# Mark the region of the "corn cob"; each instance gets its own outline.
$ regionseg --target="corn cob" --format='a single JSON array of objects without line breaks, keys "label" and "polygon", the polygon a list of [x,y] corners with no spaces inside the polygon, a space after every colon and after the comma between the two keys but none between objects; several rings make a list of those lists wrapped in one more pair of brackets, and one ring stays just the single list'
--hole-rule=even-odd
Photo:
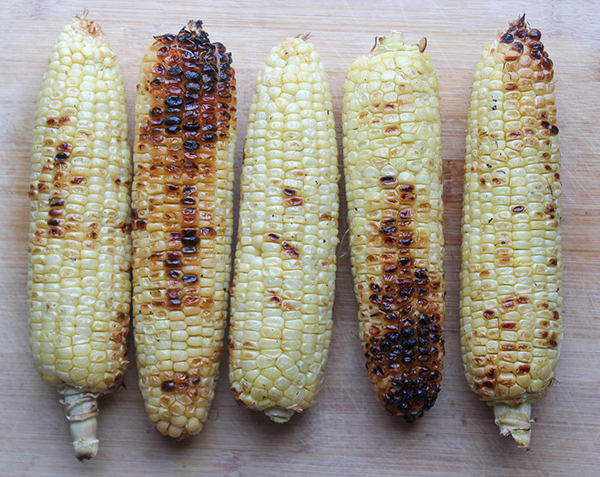
[{"label": "corn cob", "polygon": [[415,45],[408,45],[399,32],[393,32],[389,37],[379,39],[371,55],[358,57],[351,66],[344,88],[343,110],[344,160],[352,268],[359,307],[359,330],[369,376],[378,399],[391,414],[402,416],[408,423],[417,419],[433,406],[439,392],[444,351],[442,329],[445,314],[443,265],[444,245],[442,230],[441,136],[437,75],[429,55],[425,53],[426,39]]},{"label": "corn cob", "polygon": [[336,265],[335,249],[338,242],[338,182],[337,152],[331,94],[326,72],[319,56],[312,45],[300,38],[286,40],[272,50],[258,76],[250,110],[241,183],[242,190],[238,242],[236,253],[229,344],[231,386],[238,402],[250,408],[264,411],[274,422],[287,422],[295,412],[300,412],[314,404],[323,379],[331,339]]},{"label": "corn cob", "polygon": [[36,369],[45,382],[56,385],[64,403],[71,430],[76,457],[81,460],[93,458],[99,449],[96,434],[99,395],[112,393],[122,381],[127,363],[127,341],[129,332],[130,272],[131,246],[129,238],[130,220],[129,193],[131,170],[123,79],[104,35],[96,23],[76,16],[64,29],[54,44],[38,98],[33,138],[32,171],[29,196],[31,200],[29,244],[28,292],[30,344]]},{"label": "corn cob", "polygon": [[233,179],[236,130],[236,94],[234,70],[230,67],[231,55],[221,43],[211,43],[200,21],[190,23],[175,36],[168,34],[156,38],[145,54],[140,71],[136,109],[135,170],[133,190],[133,240],[134,328],[140,386],[150,420],[162,434],[180,438],[200,433],[215,392],[227,309],[233,217]]},{"label": "corn cob", "polygon": [[541,398],[554,380],[562,332],[560,283],[562,278],[561,240],[559,227],[561,187],[559,172],[559,154],[553,79],[553,65],[540,41],[541,33],[526,24],[523,16],[498,35],[493,43],[487,46],[480,60],[475,74],[470,105],[465,164],[465,186],[462,229],[461,312],[461,343],[464,368],[470,388],[492,407],[502,435],[512,434],[519,446],[530,448],[531,403]]}]

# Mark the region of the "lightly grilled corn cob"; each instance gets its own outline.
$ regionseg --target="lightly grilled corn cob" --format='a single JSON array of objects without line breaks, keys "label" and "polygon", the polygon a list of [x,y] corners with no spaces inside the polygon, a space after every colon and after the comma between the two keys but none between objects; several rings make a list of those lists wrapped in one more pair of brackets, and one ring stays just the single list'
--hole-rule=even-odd
[{"label": "lightly grilled corn cob", "polygon": [[237,401],[252,409],[264,411],[274,422],[287,422],[295,412],[300,412],[314,404],[323,379],[332,331],[332,310],[334,299],[336,260],[335,249],[338,242],[338,184],[337,147],[329,82],[321,58],[305,37],[286,40],[270,52],[265,65],[258,75],[250,109],[241,182],[242,191],[229,338],[230,382]]},{"label": "lightly grilled corn cob", "polygon": [[433,406],[439,392],[444,348],[442,334],[445,307],[444,300],[445,289],[443,273],[444,243],[442,229],[441,132],[437,75],[429,55],[425,53],[426,38],[417,45],[406,44],[401,33],[393,32],[390,36],[379,39],[370,55],[358,57],[351,66],[344,88],[343,111],[344,161],[352,269],[359,308],[359,328],[369,376],[377,397],[389,412],[412,422]]},{"label": "lightly grilled corn cob", "polygon": [[181,438],[200,433],[215,392],[227,309],[233,217],[233,183],[236,130],[236,84],[231,55],[221,43],[211,43],[199,20],[190,23],[175,36],[168,34],[156,38],[145,54],[140,71],[136,109],[136,130],[134,154],[135,171],[133,189],[133,242],[134,328],[140,386],[150,421],[165,435]]},{"label": "lightly grilled corn cob", "polygon": [[562,334],[561,297],[562,262],[560,227],[560,204],[561,192],[558,137],[553,79],[553,64],[540,41],[541,33],[527,25],[523,16],[498,35],[493,43],[485,48],[475,73],[470,106],[466,147],[462,235],[461,305],[461,345],[465,373],[471,389],[492,407],[502,434],[513,436],[519,446],[529,448],[530,438],[531,404],[542,397],[554,380]]},{"label": "lightly grilled corn cob", "polygon": [[29,242],[28,292],[30,344],[36,369],[44,381],[55,385],[62,396],[70,426],[76,456],[79,460],[90,459],[97,454],[97,397],[116,390],[123,378],[127,362],[131,281],[129,277],[131,256],[129,191],[131,172],[125,93],[121,73],[106,39],[97,23],[76,16],[64,29],[54,44],[38,98],[33,139],[32,170],[30,189],[31,208]]}]

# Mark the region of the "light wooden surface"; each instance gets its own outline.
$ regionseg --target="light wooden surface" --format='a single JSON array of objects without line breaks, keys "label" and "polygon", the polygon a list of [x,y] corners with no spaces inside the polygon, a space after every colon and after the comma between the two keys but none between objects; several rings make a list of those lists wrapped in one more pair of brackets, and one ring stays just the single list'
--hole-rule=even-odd
[{"label": "light wooden surface", "polygon": [[[533,449],[527,453],[516,449],[512,440],[500,437],[489,409],[468,390],[461,368],[458,329],[458,278],[463,154],[469,92],[473,70],[485,43],[522,11],[526,2],[508,1],[388,2],[340,0],[305,0],[292,7],[276,1],[218,1],[178,2],[106,0],[99,2],[62,0],[4,1],[0,45],[0,184],[4,209],[0,232],[1,257],[0,286],[0,475],[191,475],[404,475],[427,476],[458,475],[600,475],[600,311],[596,305],[600,292],[600,224],[599,187],[600,10],[594,1],[527,1],[528,21],[543,32],[542,40],[554,61],[563,167],[565,337],[557,384],[534,409]],[[228,387],[226,358],[213,407],[203,433],[185,442],[172,441],[151,429],[145,415],[134,368],[128,371],[125,388],[101,402],[98,457],[80,465],[73,456],[67,424],[55,390],[38,379],[29,354],[26,302],[26,278],[30,141],[36,97],[52,42],[72,15],[86,8],[90,18],[99,21],[118,56],[126,80],[131,122],[137,74],[141,57],[153,34],[176,32],[189,19],[201,18],[212,39],[224,42],[233,53],[238,85],[240,138],[245,132],[248,106],[256,75],[270,48],[286,37],[309,32],[324,61],[331,79],[338,133],[340,129],[342,84],[353,57],[370,51],[375,37],[396,28],[416,42],[425,35],[438,72],[442,100],[447,298],[446,351],[443,390],[436,405],[420,422],[409,426],[387,415],[373,396],[359,348],[355,300],[352,292],[347,239],[340,246],[333,344],[324,386],[316,406],[282,426],[268,422],[264,416],[238,407]],[[236,172],[239,177],[242,144],[239,140]]]}]

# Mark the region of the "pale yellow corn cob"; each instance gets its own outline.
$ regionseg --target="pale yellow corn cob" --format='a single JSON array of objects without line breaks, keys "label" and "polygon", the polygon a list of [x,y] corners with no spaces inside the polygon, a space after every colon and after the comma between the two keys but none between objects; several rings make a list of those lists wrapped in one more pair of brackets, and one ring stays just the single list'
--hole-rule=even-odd
[{"label": "pale yellow corn cob", "polygon": [[502,434],[512,434],[519,446],[529,448],[530,438],[531,404],[542,397],[554,380],[562,334],[561,297],[562,262],[560,228],[560,202],[561,192],[558,139],[552,63],[540,42],[541,32],[528,27],[523,18],[511,23],[483,53],[475,74],[471,98],[466,146],[461,283],[461,345],[465,373],[471,389],[492,407]]},{"label": "pale yellow corn cob", "polygon": [[200,22],[190,22],[189,29],[182,29],[178,35],[164,35],[156,38],[145,53],[140,72],[136,109],[135,172],[133,191],[134,226],[133,231],[134,259],[133,263],[135,335],[139,381],[149,418],[161,433],[180,439],[199,433],[207,416],[216,388],[227,309],[233,223],[233,179],[236,130],[236,93],[234,72],[230,65],[231,56],[220,43],[211,43]]},{"label": "pale yellow corn cob", "polygon": [[424,52],[426,39],[415,45],[405,43],[400,33],[394,31],[389,37],[380,39],[371,55],[358,57],[351,66],[344,88],[343,115],[344,159],[352,267],[359,306],[359,328],[369,376],[378,398],[389,412],[412,422],[433,406],[439,392],[444,351],[442,329],[445,315],[443,266],[444,242],[442,231],[442,182],[441,132],[437,75],[429,55]]},{"label": "pale yellow corn cob", "polygon": [[31,206],[29,246],[28,290],[30,341],[35,367],[44,381],[58,386],[70,422],[76,456],[81,460],[95,457],[98,446],[96,435],[97,397],[112,392],[121,384],[126,366],[131,284],[129,277],[131,254],[129,192],[131,169],[123,79],[115,60],[115,56],[98,25],[91,21],[76,17],[65,27],[54,45],[38,98],[33,139],[32,168],[30,191]]},{"label": "pale yellow corn cob", "polygon": [[295,412],[300,412],[314,404],[323,379],[331,339],[336,265],[335,249],[338,242],[338,178],[337,153],[331,95],[327,75],[319,55],[311,44],[300,38],[286,40],[272,50],[258,76],[250,110],[241,183],[242,191],[229,340],[230,382],[238,402],[250,408],[263,411],[275,422],[287,422]]}]

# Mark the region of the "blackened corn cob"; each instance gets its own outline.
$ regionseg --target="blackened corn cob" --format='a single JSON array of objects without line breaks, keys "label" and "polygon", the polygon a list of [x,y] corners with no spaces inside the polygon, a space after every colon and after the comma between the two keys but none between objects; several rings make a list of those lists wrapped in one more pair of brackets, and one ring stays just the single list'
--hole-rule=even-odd
[{"label": "blackened corn cob", "polygon": [[222,347],[230,274],[234,153],[236,133],[236,94],[234,71],[231,67],[231,56],[222,44],[210,42],[200,22],[192,22],[178,34],[158,36],[146,52],[140,71],[136,109],[135,172],[133,191],[134,298],[135,332],[139,381],[149,418],[161,433],[180,438],[199,433],[213,399]]},{"label": "blackened corn cob", "polygon": [[96,435],[98,407],[97,396],[114,392],[123,379],[127,361],[131,284],[129,276],[131,259],[129,190],[131,183],[131,167],[123,80],[113,52],[99,26],[92,21],[77,17],[65,27],[54,45],[38,98],[33,138],[32,171],[29,196],[31,201],[28,284],[30,343],[35,367],[43,380],[56,386],[62,397],[70,424],[76,457],[81,460],[95,457],[98,447]]},{"label": "blackened corn cob", "polygon": [[492,407],[502,434],[512,434],[519,446],[528,448],[530,439],[531,404],[542,397],[555,378],[562,336],[561,295],[562,265],[560,226],[561,183],[552,62],[540,41],[541,33],[527,25],[523,17],[509,24],[483,52],[475,73],[470,105],[465,164],[465,185],[462,229],[461,312],[461,345],[465,373],[471,389]]},{"label": "blackened corn cob", "polygon": [[443,267],[444,245],[442,230],[441,133],[437,77],[431,58],[424,52],[426,41],[414,46],[405,43],[401,34],[394,32],[388,37],[380,39],[371,55],[358,57],[350,68],[344,88],[343,114],[344,160],[350,231],[351,260],[359,309],[360,334],[369,376],[378,398],[389,412],[412,422],[433,406],[439,392],[444,351],[442,333],[445,312]]}]

